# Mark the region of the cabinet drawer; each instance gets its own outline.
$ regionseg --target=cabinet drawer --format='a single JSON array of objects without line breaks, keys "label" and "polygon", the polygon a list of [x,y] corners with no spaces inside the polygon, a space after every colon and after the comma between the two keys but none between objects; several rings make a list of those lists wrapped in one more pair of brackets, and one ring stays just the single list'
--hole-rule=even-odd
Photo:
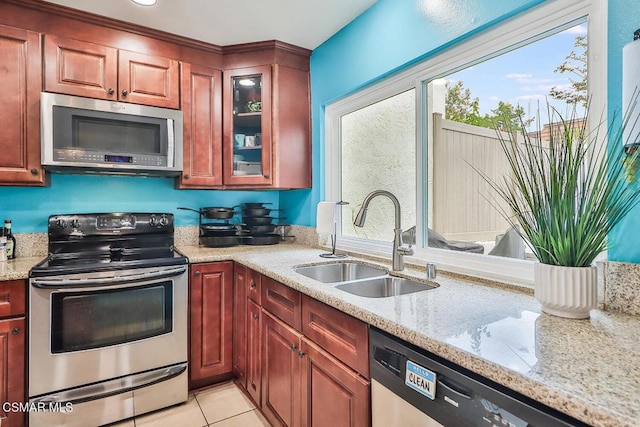
[{"label": "cabinet drawer", "polygon": [[299,331],[301,330],[301,295],[299,292],[263,275],[262,278],[262,307],[281,319],[285,323]]},{"label": "cabinet drawer", "polygon": [[368,336],[368,328],[367,324],[349,315],[307,296],[302,296],[302,333],[322,348],[365,377],[369,379]]},{"label": "cabinet drawer", "polygon": [[254,302],[259,306],[261,305],[261,281],[262,275],[259,273],[247,267],[247,281],[246,279],[247,292],[246,293],[248,298]]},{"label": "cabinet drawer", "polygon": [[25,293],[26,287],[26,282],[22,280],[17,280],[11,281],[0,282],[0,317],[23,315],[26,311]]}]

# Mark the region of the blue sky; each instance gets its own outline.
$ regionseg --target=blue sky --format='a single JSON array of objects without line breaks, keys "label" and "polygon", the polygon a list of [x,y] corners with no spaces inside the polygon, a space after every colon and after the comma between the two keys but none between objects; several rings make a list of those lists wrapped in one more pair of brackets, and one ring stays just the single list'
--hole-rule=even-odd
[{"label": "blue sky", "polygon": [[[471,90],[472,97],[478,97],[481,114],[489,113],[491,109],[496,108],[500,100],[520,105],[534,117],[540,101],[541,123],[546,123],[545,97],[553,86],[564,88],[569,87],[568,73],[554,73],[554,69],[565,61],[566,56],[573,50],[576,35],[586,35],[587,25],[584,23],[533,43],[445,77],[453,83],[459,80],[464,81],[464,87]],[[566,111],[566,104],[549,98],[550,102],[562,112]]]}]

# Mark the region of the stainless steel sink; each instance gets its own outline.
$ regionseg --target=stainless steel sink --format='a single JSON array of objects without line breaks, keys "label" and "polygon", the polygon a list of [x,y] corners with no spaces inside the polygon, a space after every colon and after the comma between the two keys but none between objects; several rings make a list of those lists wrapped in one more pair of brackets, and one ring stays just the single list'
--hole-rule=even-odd
[{"label": "stainless steel sink", "polygon": [[353,294],[364,297],[379,298],[406,294],[433,289],[436,287],[404,278],[388,276],[374,278],[336,285],[335,288]]},{"label": "stainless steel sink", "polygon": [[323,264],[318,265],[294,268],[294,271],[305,276],[324,283],[333,283],[344,282],[354,280],[370,278],[378,276],[384,276],[387,272],[383,269],[353,262],[341,262],[337,263]]}]

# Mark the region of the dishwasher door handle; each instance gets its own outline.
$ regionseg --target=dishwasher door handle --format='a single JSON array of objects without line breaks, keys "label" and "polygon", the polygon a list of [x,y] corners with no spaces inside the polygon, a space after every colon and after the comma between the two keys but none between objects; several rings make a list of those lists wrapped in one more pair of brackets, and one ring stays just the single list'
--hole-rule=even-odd
[{"label": "dishwasher door handle", "polygon": [[460,397],[467,399],[473,399],[473,391],[467,387],[461,385],[441,375],[440,375],[437,380],[438,385],[442,386],[447,390],[455,394]]}]

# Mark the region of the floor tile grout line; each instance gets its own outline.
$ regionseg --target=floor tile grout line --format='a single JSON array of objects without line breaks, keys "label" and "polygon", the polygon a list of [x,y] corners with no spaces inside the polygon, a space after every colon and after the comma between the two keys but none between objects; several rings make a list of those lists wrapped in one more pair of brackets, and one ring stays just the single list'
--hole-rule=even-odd
[{"label": "floor tile grout line", "polygon": [[253,411],[257,409],[258,408],[253,408],[242,412],[238,413],[232,416],[218,420],[212,423],[208,424],[208,426],[213,426],[217,423],[228,420]]},{"label": "floor tile grout line", "polygon": [[204,419],[205,419],[206,425],[207,426],[210,424],[204,411],[199,401],[196,393],[194,391],[193,396],[202,414]]}]

